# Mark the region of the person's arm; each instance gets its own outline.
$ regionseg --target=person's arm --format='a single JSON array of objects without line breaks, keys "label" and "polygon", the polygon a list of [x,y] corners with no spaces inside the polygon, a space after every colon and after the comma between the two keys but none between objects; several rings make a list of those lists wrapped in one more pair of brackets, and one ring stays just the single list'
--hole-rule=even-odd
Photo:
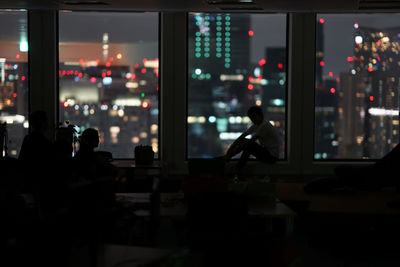
[{"label": "person's arm", "polygon": [[230,158],[237,154],[240,149],[238,148],[246,141],[245,137],[252,133],[254,128],[253,127],[255,126],[252,126],[246,131],[241,134],[229,147],[225,155],[226,160],[227,159],[231,159]]}]

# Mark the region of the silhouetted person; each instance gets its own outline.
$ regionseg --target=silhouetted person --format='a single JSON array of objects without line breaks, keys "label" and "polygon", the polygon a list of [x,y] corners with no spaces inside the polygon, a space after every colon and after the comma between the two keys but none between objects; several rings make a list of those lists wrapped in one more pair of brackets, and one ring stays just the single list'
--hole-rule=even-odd
[{"label": "silhouetted person", "polygon": [[[261,108],[257,106],[254,106],[248,109],[248,116],[252,122],[254,124],[238,137],[229,148],[225,155],[225,159],[229,160],[238,153],[243,152],[237,165],[239,171],[244,167],[250,155],[255,156],[257,160],[266,163],[273,163],[278,160],[279,152],[279,137],[277,132],[273,125],[264,119],[264,116]],[[251,140],[245,137],[251,135]]]}]

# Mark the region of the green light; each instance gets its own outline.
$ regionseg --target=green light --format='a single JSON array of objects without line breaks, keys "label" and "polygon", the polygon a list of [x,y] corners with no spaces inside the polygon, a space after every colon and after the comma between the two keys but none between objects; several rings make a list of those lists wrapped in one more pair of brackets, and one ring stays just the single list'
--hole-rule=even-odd
[{"label": "green light", "polygon": [[211,78],[211,74],[207,73],[206,76],[207,79],[210,79]]},{"label": "green light", "polygon": [[208,53],[204,53],[204,55],[206,58],[210,57],[210,54]]},{"label": "green light", "polygon": [[220,53],[216,53],[216,57],[221,58],[222,56],[222,54]]},{"label": "green light", "polygon": [[225,57],[229,57],[228,58],[231,56],[230,53],[225,53]]},{"label": "green light", "polygon": [[211,18],[208,16],[209,15],[205,16],[205,20],[209,20]]},{"label": "green light", "polygon": [[201,53],[197,53],[194,55],[198,58],[202,57],[201,56]]},{"label": "green light", "polygon": [[201,40],[201,37],[197,37],[194,39],[198,42],[202,41]]},{"label": "green light", "polygon": [[205,42],[204,45],[205,46],[209,46],[211,44],[209,42]]},{"label": "green light", "polygon": [[227,63],[231,62],[231,59],[229,58],[225,58],[225,62],[227,62]]},{"label": "green light", "polygon": [[226,42],[225,45],[226,47],[230,47],[230,43]]},{"label": "green light", "polygon": [[201,74],[199,77],[201,78],[199,79],[204,79],[205,78],[205,74]]},{"label": "green light", "polygon": [[225,27],[225,31],[230,31],[230,27]]},{"label": "green light", "polygon": [[217,15],[216,19],[219,20],[223,19],[222,18],[221,15]]},{"label": "green light", "polygon": [[228,47],[226,47],[225,50],[226,52],[230,52],[232,50]]},{"label": "green light", "polygon": [[216,28],[217,31],[221,31],[222,29],[222,27],[218,26]]},{"label": "green light", "polygon": [[201,46],[201,42],[196,42],[195,45],[197,46]]},{"label": "green light", "polygon": [[201,52],[201,48],[198,47],[196,48],[195,49],[196,52]]},{"label": "green light", "polygon": [[197,75],[196,74],[192,74],[192,78],[195,79],[197,78]]},{"label": "green light", "polygon": [[201,34],[200,32],[196,32],[195,34],[198,38],[199,36],[200,38]]},{"label": "green light", "polygon": [[230,40],[230,37],[226,37],[225,40],[227,42],[231,41]]},{"label": "green light", "polygon": [[204,24],[207,26],[210,24],[209,21],[205,21]]},{"label": "green light", "polygon": [[230,68],[230,64],[228,63],[226,63],[225,66],[225,68]]},{"label": "green light", "polygon": [[209,39],[211,38],[207,37],[203,39],[205,40],[203,41],[209,42],[211,40]]},{"label": "green light", "polygon": [[221,52],[223,50],[219,47],[217,48],[216,49],[217,52]]},{"label": "green light", "polygon": [[144,98],[145,97],[145,93],[141,93],[141,97]]},{"label": "green light", "polygon": [[216,24],[217,26],[221,26],[222,24],[222,22],[221,21],[217,21]]},{"label": "green light", "polygon": [[200,26],[201,23],[198,21],[196,23],[197,26]]},{"label": "green light", "polygon": [[205,36],[209,36],[211,34],[209,32],[205,32]]},{"label": "green light", "polygon": [[226,17],[225,15],[225,20],[228,21],[230,21],[230,16],[228,14]]},{"label": "green light", "polygon": [[230,22],[228,21],[226,22],[225,23],[226,26],[230,26]]},{"label": "green light", "polygon": [[225,36],[230,36],[231,35],[230,32],[225,32]]},{"label": "green light", "polygon": [[222,46],[221,43],[217,42],[216,45],[218,47]]},{"label": "green light", "polygon": [[209,52],[210,50],[209,46],[208,48],[207,46],[204,50],[204,51]]},{"label": "green light", "polygon": [[222,38],[221,37],[217,37],[216,40],[217,42],[221,42],[222,40]]},{"label": "green light", "polygon": [[222,34],[221,32],[217,32],[216,35],[217,36],[219,37],[223,35]]}]

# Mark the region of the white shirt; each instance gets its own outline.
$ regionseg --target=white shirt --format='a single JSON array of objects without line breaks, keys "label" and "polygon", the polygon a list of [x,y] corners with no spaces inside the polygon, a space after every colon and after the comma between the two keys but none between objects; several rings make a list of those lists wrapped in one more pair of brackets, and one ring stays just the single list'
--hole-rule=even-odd
[{"label": "white shirt", "polygon": [[270,122],[266,121],[265,121],[259,125],[254,124],[246,130],[245,134],[251,134],[253,138],[254,137],[258,138],[257,140],[259,144],[268,150],[271,154],[272,155],[278,158],[279,156],[279,138],[278,133],[275,128]]}]

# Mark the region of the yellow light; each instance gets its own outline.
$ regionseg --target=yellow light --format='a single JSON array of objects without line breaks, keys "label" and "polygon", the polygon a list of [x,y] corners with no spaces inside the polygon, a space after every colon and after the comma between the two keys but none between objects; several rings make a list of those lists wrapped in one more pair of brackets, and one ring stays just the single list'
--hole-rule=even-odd
[{"label": "yellow light", "polygon": [[122,59],[122,54],[120,53],[119,52],[116,56],[117,59]]}]

